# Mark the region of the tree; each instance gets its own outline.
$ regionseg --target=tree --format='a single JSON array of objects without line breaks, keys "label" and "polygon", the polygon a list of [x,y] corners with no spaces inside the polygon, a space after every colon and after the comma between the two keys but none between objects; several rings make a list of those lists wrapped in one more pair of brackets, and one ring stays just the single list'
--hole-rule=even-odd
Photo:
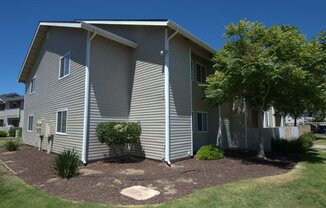
[{"label": "tree", "polygon": [[[307,90],[307,87],[318,87],[322,88],[325,81],[324,75],[326,71],[325,57],[322,53],[321,44],[316,41],[307,41],[304,35],[300,33],[297,27],[287,25],[266,27],[260,23],[242,20],[237,24],[231,24],[227,26],[225,36],[228,40],[223,47],[215,54],[213,59],[215,72],[207,78],[207,82],[204,86],[205,96],[206,100],[212,103],[220,104],[229,100],[239,103],[244,103],[245,105],[258,112],[258,123],[259,149],[258,158],[265,158],[264,145],[264,139],[261,133],[263,125],[263,112],[273,106],[280,110],[280,113],[290,113],[289,106],[293,107],[296,101],[305,102],[319,99],[303,95],[302,89]],[[315,79],[316,83],[311,83]]]}]

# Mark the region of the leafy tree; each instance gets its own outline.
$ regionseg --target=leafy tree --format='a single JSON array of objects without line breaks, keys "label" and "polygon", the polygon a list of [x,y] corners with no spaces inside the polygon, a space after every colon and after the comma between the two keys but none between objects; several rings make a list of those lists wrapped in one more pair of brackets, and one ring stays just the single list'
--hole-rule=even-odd
[{"label": "leafy tree", "polygon": [[[323,96],[313,97],[319,93],[309,94],[314,90],[323,90],[325,81],[324,75],[326,71],[325,56],[318,41],[307,41],[304,35],[300,33],[297,27],[287,25],[266,27],[260,23],[242,20],[237,24],[231,24],[227,26],[225,35],[227,41],[221,50],[216,53],[213,59],[215,72],[207,78],[207,82],[204,86],[205,92],[205,98],[210,102],[220,104],[226,101],[231,100],[238,103],[243,103],[252,109],[258,112],[259,158],[265,158],[264,145],[264,139],[261,134],[261,130],[263,125],[263,112],[273,106],[282,114],[297,113],[296,110],[302,113],[313,101],[320,101]],[[300,107],[304,104],[303,108]]]}]

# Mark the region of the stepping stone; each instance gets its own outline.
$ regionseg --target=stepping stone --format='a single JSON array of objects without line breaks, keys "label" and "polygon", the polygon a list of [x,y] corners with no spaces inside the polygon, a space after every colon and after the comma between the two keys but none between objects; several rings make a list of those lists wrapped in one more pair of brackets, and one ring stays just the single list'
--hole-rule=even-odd
[{"label": "stepping stone", "polygon": [[139,201],[142,200],[146,200],[151,198],[155,196],[160,194],[160,192],[152,189],[141,186],[137,185],[139,186],[134,186],[121,190],[121,194],[129,197]]}]

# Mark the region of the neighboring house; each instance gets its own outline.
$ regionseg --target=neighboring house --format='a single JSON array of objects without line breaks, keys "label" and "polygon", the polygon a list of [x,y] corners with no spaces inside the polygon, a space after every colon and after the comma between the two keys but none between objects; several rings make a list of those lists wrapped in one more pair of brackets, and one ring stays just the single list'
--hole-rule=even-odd
[{"label": "neighboring house", "polygon": [[4,94],[0,95],[0,127],[21,127],[23,126],[24,106],[24,97],[19,95],[16,93],[12,93],[8,94]]},{"label": "neighboring house", "polygon": [[[67,148],[74,148],[81,156],[83,162],[101,159],[110,154],[109,148],[104,144],[99,143],[95,132],[97,123],[107,121],[129,121],[140,122],[142,129],[140,154],[144,157],[168,162],[190,157],[203,144],[218,144],[225,148],[233,147],[248,148],[247,129],[252,127],[250,116],[245,113],[239,113],[233,105],[226,103],[219,107],[206,103],[203,99],[203,90],[199,85],[205,81],[207,76],[212,70],[211,59],[215,50],[186,30],[170,20],[157,20],[125,21],[109,20],[102,21],[46,22],[40,22],[35,34],[18,79],[19,82],[25,83],[25,118],[23,136],[24,143],[38,146],[39,136],[36,131],[36,125],[45,124],[54,134],[52,151],[57,153]],[[47,145],[46,138],[43,145]]]}]

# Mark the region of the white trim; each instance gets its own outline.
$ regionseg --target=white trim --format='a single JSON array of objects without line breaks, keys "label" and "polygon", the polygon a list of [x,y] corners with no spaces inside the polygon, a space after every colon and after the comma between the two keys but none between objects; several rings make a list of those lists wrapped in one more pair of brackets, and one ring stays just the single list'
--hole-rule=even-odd
[{"label": "white trim", "polygon": [[221,105],[218,105],[218,125],[217,140],[217,146],[218,146],[222,148],[223,148],[223,144],[222,131],[222,123],[223,125],[222,120],[221,109]]},{"label": "white trim", "polygon": [[[34,94],[36,91],[36,75],[35,75],[30,82],[30,87],[29,87],[30,89],[29,92],[30,90],[29,94]],[[34,87],[34,91],[32,91],[32,86],[35,86]],[[32,84],[33,82],[33,85]]]},{"label": "white trim", "polygon": [[88,122],[89,116],[89,96],[90,92],[89,81],[90,58],[91,48],[91,43],[92,39],[97,35],[94,32],[92,36],[90,36],[90,32],[88,30],[87,34],[86,45],[86,57],[85,76],[85,84],[84,82],[85,87],[84,98],[84,102],[83,129],[83,133],[82,152],[82,161],[85,165],[87,162],[87,150],[88,130],[88,126],[89,120]]},{"label": "white trim", "polygon": [[[32,114],[28,115],[27,119],[28,117],[27,122],[27,132],[33,132],[34,122],[34,116],[35,115]],[[30,130],[29,128],[30,124],[30,120],[28,119],[31,117],[33,117],[32,125],[32,129]]]},{"label": "white trim", "polygon": [[[56,112],[56,121],[55,130],[55,134],[62,135],[67,135],[68,130],[67,128],[68,124],[67,126],[68,122],[68,108],[60,108],[62,109],[58,109]],[[66,112],[66,132],[59,132],[57,131],[58,125],[57,127],[58,123],[58,113],[61,112]]]},{"label": "white trim", "polygon": [[[70,75],[71,65],[71,51],[67,52],[63,57],[62,55],[59,59],[59,69],[58,80],[64,79],[66,77]],[[60,77],[61,73],[61,63],[62,59],[64,59],[68,54],[69,56],[69,65],[68,74],[64,75],[65,76]]]},{"label": "white trim", "polygon": [[122,44],[133,48],[137,48],[137,43],[134,42],[122,37],[107,31],[92,25],[88,24],[84,22],[81,22],[81,27],[86,30],[92,32],[93,32],[99,35],[107,38]]},{"label": "white trim", "polygon": [[168,26],[172,28],[178,28],[180,32],[178,32],[195,43],[199,45],[205,49],[212,53],[214,53],[217,51],[214,48],[205,43],[200,39],[182,27],[174,22],[170,20],[168,20],[167,25]]},{"label": "white trim", "polygon": [[164,56],[165,54],[164,76],[164,94],[165,118],[165,156],[164,160],[168,163],[170,164],[171,163],[170,160],[170,97],[169,86],[170,82],[169,77],[169,47],[168,30],[169,29],[165,28],[165,41],[164,47],[165,51]]},{"label": "white trim", "polygon": [[40,22],[39,25],[42,26],[46,26],[61,27],[77,28],[81,28],[81,24],[79,23],[75,23],[59,22]]},{"label": "white trim", "polygon": [[168,21],[119,21],[111,20],[113,21],[90,20],[85,20],[87,21],[82,21],[89,24],[100,24],[117,25],[131,25],[148,26],[167,26]]},{"label": "white trim", "polygon": [[193,79],[192,72],[193,74],[192,65],[193,64],[192,57],[192,50],[190,46],[189,48],[189,56],[190,72],[190,80],[189,78],[190,84],[190,98],[191,120],[191,156],[193,156],[193,146],[194,142],[193,139],[194,141],[193,126],[193,113],[192,109],[193,111],[192,95],[193,91],[192,93],[192,86],[193,82],[192,77]]},{"label": "white trim", "polygon": [[[208,133],[209,129],[208,131],[208,119],[209,121],[208,116],[208,112],[202,111],[196,111],[196,133]],[[198,121],[197,123],[198,114],[206,114],[206,129],[207,127],[206,131],[199,131],[198,128]],[[203,118],[202,120],[202,126],[203,124]]]}]

